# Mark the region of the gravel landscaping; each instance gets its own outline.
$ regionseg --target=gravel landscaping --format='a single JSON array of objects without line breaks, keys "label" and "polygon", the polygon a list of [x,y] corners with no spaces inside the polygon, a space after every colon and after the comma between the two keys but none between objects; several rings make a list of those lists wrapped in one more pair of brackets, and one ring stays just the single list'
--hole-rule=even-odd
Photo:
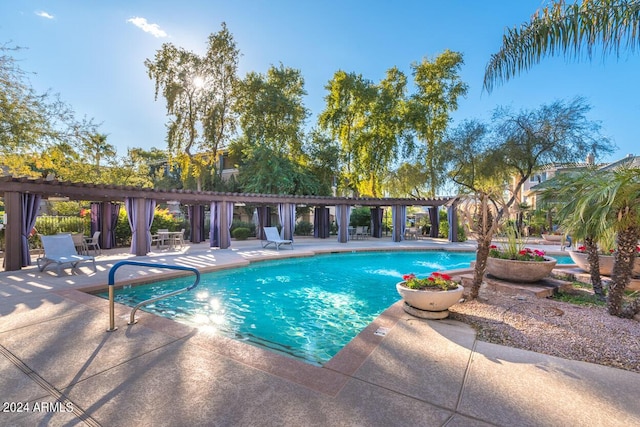
[{"label": "gravel landscaping", "polygon": [[485,289],[483,285],[478,300],[459,303],[450,308],[451,318],[472,325],[478,332],[478,339],[489,342],[565,358],[604,365],[640,373],[640,322],[636,319],[624,319],[609,315],[605,307],[577,305],[552,299],[507,295]]}]

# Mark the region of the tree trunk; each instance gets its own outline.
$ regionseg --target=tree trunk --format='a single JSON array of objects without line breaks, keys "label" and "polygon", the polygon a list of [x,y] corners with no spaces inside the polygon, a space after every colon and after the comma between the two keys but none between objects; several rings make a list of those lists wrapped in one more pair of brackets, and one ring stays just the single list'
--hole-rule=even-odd
[{"label": "tree trunk", "polygon": [[476,223],[477,237],[477,251],[473,282],[469,297],[471,299],[475,299],[478,297],[480,288],[482,284],[486,268],[487,260],[493,234],[493,226],[494,218],[488,206],[488,197],[484,194],[481,198],[481,213]]},{"label": "tree trunk", "polygon": [[[636,227],[632,226],[618,232],[616,236],[616,241],[617,249],[614,255],[614,263],[607,303],[608,312],[612,315],[630,317],[626,311],[623,314],[623,299],[624,291],[631,280],[633,272],[633,266],[636,255],[636,249],[638,238],[638,231]],[[630,307],[628,311],[633,310]]]},{"label": "tree trunk", "polygon": [[604,298],[604,294],[601,277],[599,269],[599,257],[597,244],[593,240],[592,238],[588,237],[585,241],[587,255],[587,259],[589,263],[590,269],[590,277],[592,286],[595,294],[601,298]]},{"label": "tree trunk", "polygon": [[487,239],[486,237],[482,238],[478,237],[477,246],[478,246],[474,271],[474,277],[469,299],[475,299],[478,297],[480,288],[481,287],[486,269],[487,260],[489,252],[489,248],[491,243],[491,236]]}]

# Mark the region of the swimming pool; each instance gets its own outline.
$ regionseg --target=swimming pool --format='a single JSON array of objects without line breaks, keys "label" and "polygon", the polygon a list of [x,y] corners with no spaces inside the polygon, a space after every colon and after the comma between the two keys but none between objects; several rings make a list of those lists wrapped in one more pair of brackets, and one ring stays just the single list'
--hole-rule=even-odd
[{"label": "swimming pool", "polygon": [[[330,359],[383,311],[399,299],[395,286],[403,274],[414,273],[418,276],[427,276],[434,271],[468,268],[476,254],[468,252],[422,251],[418,252],[365,252],[319,255],[311,257],[256,262],[247,267],[203,274],[200,285],[193,291],[155,302],[142,309],[147,311],[252,344],[261,346],[320,366]],[[116,290],[115,301],[131,306],[148,299],[190,285],[193,281],[192,276]]]}]

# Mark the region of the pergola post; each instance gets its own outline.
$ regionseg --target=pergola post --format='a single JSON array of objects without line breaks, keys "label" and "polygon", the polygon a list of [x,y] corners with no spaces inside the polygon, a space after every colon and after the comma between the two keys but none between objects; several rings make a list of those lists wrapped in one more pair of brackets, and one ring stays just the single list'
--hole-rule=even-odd
[{"label": "pergola post", "polygon": [[15,192],[4,192],[5,211],[7,215],[7,221],[5,225],[5,240],[4,267],[5,271],[14,271],[21,270],[22,266],[22,240],[21,236],[22,218],[22,212],[21,193]]}]

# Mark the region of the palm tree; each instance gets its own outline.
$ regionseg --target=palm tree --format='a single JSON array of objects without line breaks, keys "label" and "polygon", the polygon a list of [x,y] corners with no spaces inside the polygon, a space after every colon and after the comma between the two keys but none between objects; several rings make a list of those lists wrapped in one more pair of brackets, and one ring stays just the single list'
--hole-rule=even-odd
[{"label": "palm tree", "polygon": [[[592,243],[604,235],[609,228],[615,233],[616,246],[611,282],[607,299],[607,306],[610,314],[629,318],[640,312],[640,299],[636,299],[624,308],[623,303],[624,290],[631,281],[640,231],[640,169],[625,169],[600,171],[574,177],[572,181],[570,177],[557,180],[564,182],[555,186],[560,189],[555,197],[573,195],[562,200],[576,199],[567,204],[561,211],[561,215],[569,225],[575,227],[579,234],[590,237]],[[553,190],[549,189],[551,195]]]},{"label": "palm tree", "polygon": [[604,54],[613,53],[619,55],[621,50],[628,48],[632,51],[640,46],[640,0],[583,0],[579,3],[567,5],[564,0],[559,0],[536,12],[529,23],[508,30],[503,37],[503,44],[498,53],[492,55],[486,67],[484,79],[484,88],[490,93],[495,84],[504,82],[537,64],[543,57],[561,53],[568,57],[579,57],[584,50],[590,60],[595,47],[601,47]]},{"label": "palm tree", "polygon": [[606,221],[606,217],[598,217],[595,212],[597,205],[588,197],[577,198],[576,194],[588,195],[593,193],[594,189],[604,185],[601,181],[602,175],[595,174],[596,171],[590,168],[581,173],[575,174],[562,174],[544,183],[544,188],[540,193],[542,201],[558,206],[557,219],[565,230],[569,231],[575,243],[583,240],[590,268],[590,279],[595,294],[604,299],[604,293],[600,273],[598,247],[598,242],[610,233],[612,226]]}]

